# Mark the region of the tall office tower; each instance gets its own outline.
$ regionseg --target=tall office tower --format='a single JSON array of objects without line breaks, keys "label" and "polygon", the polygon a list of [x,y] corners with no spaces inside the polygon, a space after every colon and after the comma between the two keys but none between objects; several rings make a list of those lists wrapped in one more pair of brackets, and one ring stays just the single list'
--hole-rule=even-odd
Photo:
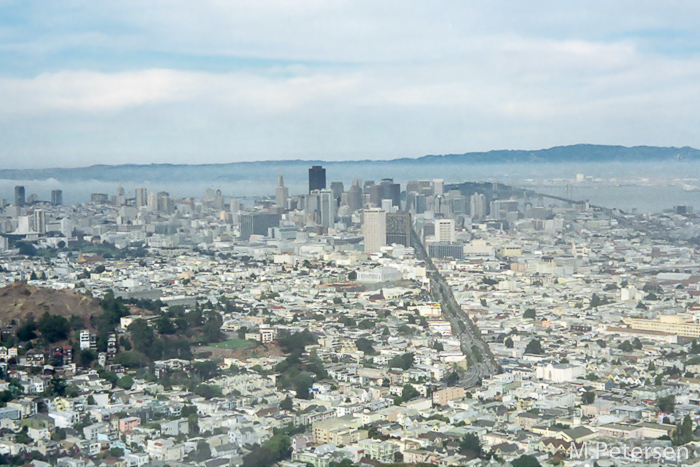
[{"label": "tall office tower", "polygon": [[152,192],[148,195],[148,200],[147,205],[152,211],[156,211],[158,207],[158,201],[156,193]]},{"label": "tall office tower", "polygon": [[435,219],[435,238],[436,242],[448,242],[450,243],[455,241],[455,223],[454,219]]},{"label": "tall office tower", "polygon": [[304,212],[306,220],[311,222],[315,224],[321,224],[321,215],[320,211],[321,207],[319,190],[315,190],[309,194],[304,197]]},{"label": "tall office tower", "polygon": [[434,194],[437,195],[443,195],[444,193],[444,180],[442,179],[433,179]]},{"label": "tall office tower", "polygon": [[472,219],[479,220],[483,219],[486,214],[486,198],[484,194],[474,193],[470,198],[470,215]]},{"label": "tall office tower", "polygon": [[248,240],[253,235],[268,235],[268,229],[275,227],[279,227],[281,215],[277,214],[254,212],[256,213],[241,214],[241,238],[244,240]]},{"label": "tall office tower", "polygon": [[276,190],[276,206],[283,209],[287,209],[288,192],[288,188],[284,187],[283,176],[281,172],[278,176],[278,184]]},{"label": "tall office tower", "polygon": [[381,185],[372,185],[367,187],[369,194],[369,200],[370,204],[374,207],[381,208],[382,193],[382,189]]},{"label": "tall office tower", "polygon": [[393,179],[389,178],[385,178],[379,183],[382,188],[382,199],[388,199],[392,201],[392,205],[400,209],[400,184],[396,183],[393,183]]},{"label": "tall office tower", "polygon": [[366,180],[363,185],[363,193],[365,194],[369,194],[370,192],[371,187],[375,185],[374,181],[372,180]]},{"label": "tall office tower", "polygon": [[236,213],[240,212],[242,208],[241,203],[238,199],[234,198],[233,197],[230,201],[230,210],[232,213]]},{"label": "tall office tower", "polygon": [[340,200],[341,196],[344,192],[344,186],[343,182],[339,181],[335,181],[330,183],[330,189],[336,202],[336,206],[340,206]]},{"label": "tall office tower", "polygon": [[215,190],[210,188],[206,188],[205,191],[204,196],[204,200],[202,201],[208,202],[214,200],[215,196]]},{"label": "tall office tower", "polygon": [[169,193],[163,191],[157,193],[156,197],[157,201],[156,208],[158,212],[169,213],[174,209],[174,204],[173,200],[169,197]]},{"label": "tall office tower", "polygon": [[92,193],[91,196],[91,200],[90,202],[94,204],[108,204],[109,200],[109,196],[107,194],[103,193]]},{"label": "tall office tower", "polygon": [[392,205],[400,208],[400,185],[393,183],[393,179],[388,178],[382,180],[379,185],[373,185],[369,187],[370,198],[370,202],[377,207],[382,207],[382,200],[391,200]]},{"label": "tall office tower", "polygon": [[348,191],[348,206],[351,212],[351,213],[361,209],[363,204],[362,199],[362,192],[358,184],[353,183],[353,184]]},{"label": "tall office tower", "polygon": [[386,218],[386,241],[387,245],[398,244],[408,247],[411,247],[411,215],[408,213],[399,212],[395,213],[387,213]]},{"label": "tall office tower", "polygon": [[122,206],[126,204],[126,194],[124,188],[120,186],[121,187],[118,187],[115,199],[115,204],[119,206]]},{"label": "tall office tower", "polygon": [[334,198],[331,190],[321,190],[319,193],[319,198],[320,224],[325,227],[330,228],[334,227],[335,223],[336,202]]},{"label": "tall office tower", "polygon": [[137,208],[140,208],[148,205],[148,193],[147,188],[143,187],[137,187],[135,190],[135,204]]},{"label": "tall office tower", "polygon": [[224,209],[224,198],[220,189],[217,189],[213,200],[211,204],[213,208],[220,211]]},{"label": "tall office tower", "polygon": [[420,192],[420,181],[415,180],[411,180],[406,183],[406,192],[409,193],[413,192],[418,193]]},{"label": "tall office tower", "polygon": [[326,169],[321,166],[313,166],[308,170],[309,180],[309,193],[315,190],[322,190],[326,189]]},{"label": "tall office tower", "polygon": [[381,247],[386,246],[386,233],[387,227],[386,212],[380,209],[370,209],[363,212],[364,217],[362,227],[364,238],[364,246],[365,252],[372,253],[379,251]]},{"label": "tall office tower", "polygon": [[25,201],[25,187],[23,186],[15,186],[14,190],[15,192],[15,206],[23,206],[26,204]]},{"label": "tall office tower", "polygon": [[59,190],[52,190],[51,193],[51,203],[54,205],[62,205],[63,203],[63,195],[62,190],[58,189]]},{"label": "tall office tower", "polygon": [[33,214],[34,231],[40,234],[46,234],[46,212],[42,210],[35,210]]},{"label": "tall office tower", "polygon": [[508,213],[513,213],[518,212],[518,204],[517,200],[495,200],[491,202],[490,209],[490,216],[495,219],[506,219]]}]

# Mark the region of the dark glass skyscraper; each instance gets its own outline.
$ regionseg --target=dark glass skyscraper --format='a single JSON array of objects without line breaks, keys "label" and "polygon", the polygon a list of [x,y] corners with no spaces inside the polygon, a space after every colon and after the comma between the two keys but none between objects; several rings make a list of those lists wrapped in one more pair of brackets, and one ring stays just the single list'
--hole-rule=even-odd
[{"label": "dark glass skyscraper", "polygon": [[62,190],[52,190],[51,193],[51,200],[52,204],[57,205],[62,205],[63,203],[63,195]]},{"label": "dark glass skyscraper", "polygon": [[312,166],[309,170],[309,193],[315,190],[322,190],[326,189],[326,169],[321,166]]},{"label": "dark glass skyscraper", "polygon": [[25,187],[23,186],[15,186],[15,206],[24,206],[25,204]]}]

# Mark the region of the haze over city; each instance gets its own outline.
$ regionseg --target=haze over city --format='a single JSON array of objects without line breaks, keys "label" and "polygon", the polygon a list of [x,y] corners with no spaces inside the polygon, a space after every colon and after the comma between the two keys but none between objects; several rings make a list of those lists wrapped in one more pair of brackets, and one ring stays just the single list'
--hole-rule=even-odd
[{"label": "haze over city", "polygon": [[699,4],[687,2],[419,1],[16,1],[0,0],[0,466],[46,467],[537,467],[700,466],[700,115]]}]

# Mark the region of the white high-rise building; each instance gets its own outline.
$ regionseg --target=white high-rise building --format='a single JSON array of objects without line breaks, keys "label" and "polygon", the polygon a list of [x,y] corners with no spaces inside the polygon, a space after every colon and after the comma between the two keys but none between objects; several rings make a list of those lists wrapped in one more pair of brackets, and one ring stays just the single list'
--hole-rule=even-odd
[{"label": "white high-rise building", "polygon": [[435,222],[435,238],[437,242],[450,242],[450,243],[455,241],[455,223],[454,219],[436,219]]},{"label": "white high-rise building", "polygon": [[321,216],[321,224],[325,227],[330,228],[334,227],[335,223],[335,201],[331,190],[319,190],[319,208]]},{"label": "white high-rise building", "polygon": [[386,246],[386,211],[379,209],[370,209],[364,211],[363,227],[364,243],[365,252],[373,253],[379,251],[381,247]]},{"label": "white high-rise building", "polygon": [[444,180],[442,179],[433,179],[433,183],[434,193],[436,195],[444,195]]},{"label": "white high-rise building", "polygon": [[148,205],[148,195],[147,188],[141,187],[135,188],[135,204],[137,208],[140,208]]},{"label": "white high-rise building", "polygon": [[40,234],[46,234],[46,212],[42,210],[35,210],[33,215],[34,231]]},{"label": "white high-rise building", "polygon": [[286,209],[287,207],[288,191],[288,187],[284,187],[283,176],[281,173],[278,176],[278,185],[276,189],[276,206],[280,208]]},{"label": "white high-rise building", "polygon": [[486,214],[486,198],[484,194],[474,193],[470,198],[470,214],[473,220],[480,220],[484,218]]}]

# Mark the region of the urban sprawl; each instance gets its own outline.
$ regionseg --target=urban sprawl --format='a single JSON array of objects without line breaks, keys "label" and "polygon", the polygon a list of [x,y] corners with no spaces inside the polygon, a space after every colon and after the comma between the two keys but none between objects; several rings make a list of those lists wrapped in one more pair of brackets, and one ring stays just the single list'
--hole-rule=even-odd
[{"label": "urban sprawl", "polygon": [[93,194],[89,203],[65,207],[60,189],[44,202],[17,185],[14,200],[0,200],[0,464],[67,467],[224,466],[338,467],[391,465],[486,466],[700,465],[700,410],[700,239],[695,233],[697,219],[690,206],[672,206],[657,215],[623,212],[492,183],[445,184],[442,180],[415,180],[402,185],[391,180],[326,183],[326,168],[310,167],[308,193],[291,196],[280,174],[276,193],[260,198],[226,197],[218,190],[207,190],[202,198],[177,198],[145,188]]}]

